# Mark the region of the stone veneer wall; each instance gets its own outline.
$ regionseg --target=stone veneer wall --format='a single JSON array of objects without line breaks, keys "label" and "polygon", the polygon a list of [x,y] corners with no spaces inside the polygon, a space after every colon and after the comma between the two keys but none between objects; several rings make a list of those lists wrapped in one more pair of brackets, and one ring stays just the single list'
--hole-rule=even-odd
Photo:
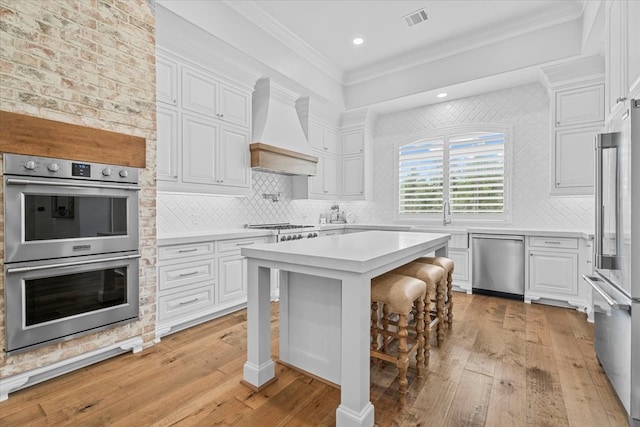
[{"label": "stone veneer wall", "polygon": [[[40,367],[135,336],[142,336],[146,347],[152,345],[154,337],[156,306],[156,204],[155,30],[153,0],[0,0],[0,109],[70,123],[143,137],[147,140],[146,149],[147,167],[141,172],[140,223],[140,321],[8,357],[4,351],[0,351],[0,379]],[[0,346],[4,349],[5,335],[4,312],[4,269],[0,267]],[[0,237],[4,243],[4,210],[0,209]],[[4,245],[2,245],[0,258],[4,260]]]}]

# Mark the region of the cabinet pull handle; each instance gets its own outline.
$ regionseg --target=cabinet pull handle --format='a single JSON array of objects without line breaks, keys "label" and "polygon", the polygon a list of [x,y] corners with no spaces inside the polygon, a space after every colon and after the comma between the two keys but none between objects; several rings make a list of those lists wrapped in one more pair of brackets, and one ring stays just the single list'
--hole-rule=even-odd
[{"label": "cabinet pull handle", "polygon": [[199,271],[195,270],[197,271],[193,271],[186,273],[181,273],[180,272],[179,277],[186,277],[195,275],[199,273]]},{"label": "cabinet pull handle", "polygon": [[240,246],[251,245],[255,243],[256,242],[239,242],[241,243],[236,243],[236,246]]},{"label": "cabinet pull handle", "polygon": [[198,250],[198,248],[193,248],[189,249],[181,249],[177,251],[180,253],[194,252]]},{"label": "cabinet pull handle", "polygon": [[620,97],[616,99],[616,103],[620,103],[626,101],[627,98],[625,97]]},{"label": "cabinet pull handle", "polygon": [[561,244],[561,242],[557,241],[544,241],[545,244]]},{"label": "cabinet pull handle", "polygon": [[177,304],[181,305],[185,305],[193,303],[198,301],[199,299],[200,298],[196,298],[186,301],[181,301]]}]

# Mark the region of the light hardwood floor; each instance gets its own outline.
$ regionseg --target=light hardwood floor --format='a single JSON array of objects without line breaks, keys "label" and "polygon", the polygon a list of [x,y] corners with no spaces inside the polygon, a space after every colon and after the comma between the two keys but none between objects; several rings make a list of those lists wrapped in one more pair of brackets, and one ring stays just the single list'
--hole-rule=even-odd
[{"label": "light hardwood floor", "polygon": [[[585,315],[572,310],[476,295],[455,293],[454,324],[441,348],[433,347],[428,374],[424,380],[410,379],[408,403],[403,409],[397,406],[395,368],[384,363],[372,366],[371,393],[377,426],[626,426],[625,414],[595,357],[593,349],[593,325],[586,323]],[[277,364],[278,381],[256,394],[240,384],[246,349],[246,312],[242,311],[163,338],[161,343],[138,354],[125,354],[11,394],[8,400],[0,404],[0,426],[226,426],[331,426],[335,424],[335,411],[340,399],[338,390]],[[272,329],[277,337],[277,304],[273,304]],[[273,354],[277,356],[277,339],[273,339]],[[409,376],[415,379],[415,369],[410,367]]]}]

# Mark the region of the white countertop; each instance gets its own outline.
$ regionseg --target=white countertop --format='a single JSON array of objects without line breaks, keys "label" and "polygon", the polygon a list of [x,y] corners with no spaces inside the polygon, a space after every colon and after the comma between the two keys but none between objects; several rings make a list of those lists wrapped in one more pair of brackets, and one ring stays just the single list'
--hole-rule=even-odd
[{"label": "white countertop", "polygon": [[420,246],[430,247],[441,246],[450,239],[450,234],[382,231],[366,231],[361,233],[327,236],[311,239],[306,239],[282,242],[275,244],[260,244],[242,248],[242,255],[250,258],[340,270],[362,273],[392,262],[397,258],[402,258],[409,252],[413,252]]},{"label": "white countertop", "polygon": [[[593,237],[594,232],[586,230],[557,230],[522,228],[486,227],[471,227],[393,224],[372,224],[357,223],[353,224],[330,224],[319,226],[319,230],[352,229],[365,230],[408,231],[426,233],[442,233],[446,234],[465,233],[510,234],[530,236],[565,237],[581,238],[588,239]],[[157,246],[164,246],[176,244],[196,243],[206,241],[271,236],[277,233],[273,231],[239,228],[237,229],[227,229],[170,233],[159,233],[157,237]]]},{"label": "white countertop", "polygon": [[240,228],[238,229],[225,229],[205,231],[170,233],[157,234],[157,245],[162,246],[191,243],[195,243],[216,240],[236,239],[269,236],[276,234],[271,230],[261,230]]}]

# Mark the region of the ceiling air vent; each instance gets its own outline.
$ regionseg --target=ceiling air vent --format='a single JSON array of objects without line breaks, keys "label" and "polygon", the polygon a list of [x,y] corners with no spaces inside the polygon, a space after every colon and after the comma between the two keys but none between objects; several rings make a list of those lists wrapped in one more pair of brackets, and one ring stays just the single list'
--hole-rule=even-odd
[{"label": "ceiling air vent", "polygon": [[408,26],[411,27],[415,25],[425,21],[429,18],[427,14],[426,9],[423,8],[410,14],[405,16],[404,19]]}]

